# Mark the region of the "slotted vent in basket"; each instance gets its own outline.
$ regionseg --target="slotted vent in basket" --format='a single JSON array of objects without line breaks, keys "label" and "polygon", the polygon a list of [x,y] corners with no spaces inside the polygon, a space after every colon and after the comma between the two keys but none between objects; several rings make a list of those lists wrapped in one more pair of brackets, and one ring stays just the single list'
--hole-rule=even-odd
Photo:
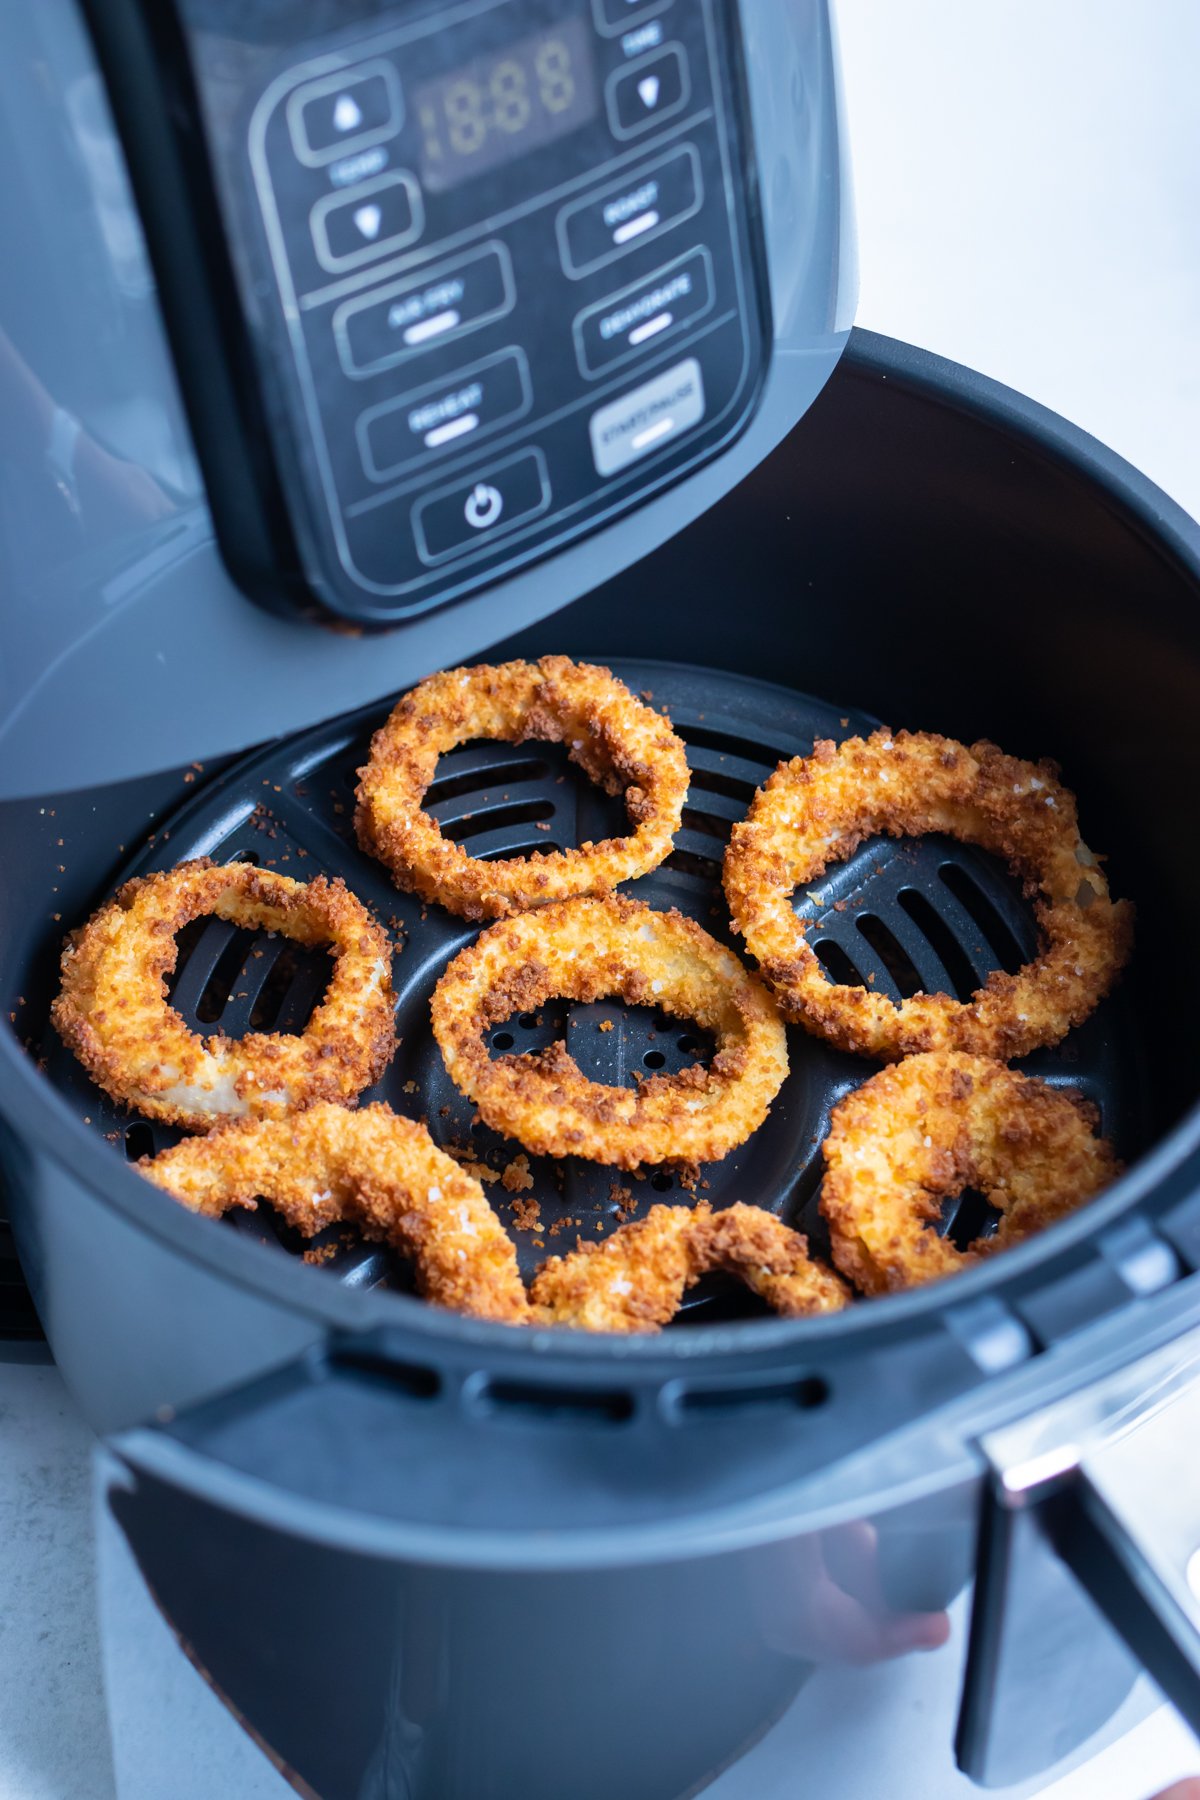
[{"label": "slotted vent in basket", "polygon": [[[429,1028],[428,998],[441,969],[479,929],[396,890],[383,867],[357,849],[352,826],[356,773],[384,707],[271,747],[225,773],[171,822],[169,835],[133,862],[129,875],[199,855],[249,858],[304,880],[319,871],[340,875],[394,932],[400,1048],[390,1069],[369,1096],[426,1121],[436,1140],[469,1155],[487,1175],[486,1192],[511,1231],[527,1278],[546,1256],[604,1236],[657,1201],[691,1202],[676,1173],[651,1168],[634,1177],[576,1159],[526,1159],[519,1146],[472,1122],[473,1107],[450,1085]],[[968,996],[995,967],[1014,969],[1035,953],[1037,932],[1016,884],[995,860],[945,838],[869,841],[796,904],[818,923],[812,942],[832,980],[864,982],[898,999],[921,988]],[[668,713],[687,746],[692,778],[683,824],[665,864],[628,888],[653,907],[679,907],[719,937],[730,936],[719,871],[730,829],[779,759],[810,751],[814,739],[871,730],[877,721],[747,678],[671,665],[616,663],[615,672]],[[426,804],[445,832],[477,857],[514,856],[624,832],[625,809],[576,770],[558,746],[471,743],[443,757]],[[769,1207],[825,1243],[819,1214],[820,1148],[833,1104],[875,1068],[792,1029],[789,1034],[791,1072],[765,1126],[740,1150],[701,1171],[694,1193],[718,1207],[740,1199]],[[183,933],[171,998],[188,1022],[201,1031],[302,1030],[329,973],[326,955],[209,920]],[[586,1073],[606,1083],[632,1083],[635,1071],[672,1072],[711,1053],[712,1045],[689,1021],[604,1002],[595,1006],[549,1006],[495,1026],[489,1041],[497,1054],[539,1049],[561,1037]],[[1132,1034],[1120,1031],[1120,994],[1061,1046],[1026,1059],[1025,1070],[1083,1091],[1125,1155],[1140,1141]],[[262,1209],[232,1216],[228,1226],[323,1263],[326,1273],[354,1285],[411,1286],[402,1260],[338,1225],[308,1244]],[[50,1046],[50,1074],[133,1161],[179,1135],[130,1116],[100,1095],[68,1053]],[[692,1290],[680,1319],[732,1317],[760,1310],[741,1286],[714,1276]],[[978,1198],[967,1194],[947,1212],[943,1228],[964,1243],[988,1225]]]}]

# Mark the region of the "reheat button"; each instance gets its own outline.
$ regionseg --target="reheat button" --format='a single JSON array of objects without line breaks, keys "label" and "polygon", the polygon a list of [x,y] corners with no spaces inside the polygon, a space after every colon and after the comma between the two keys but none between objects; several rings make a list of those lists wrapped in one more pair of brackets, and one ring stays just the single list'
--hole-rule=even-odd
[{"label": "reheat button", "polygon": [[568,276],[576,279],[657,237],[698,212],[702,198],[702,181],[698,154],[693,146],[686,144],[655,159],[585,199],[562,208],[556,224],[562,262]]},{"label": "reheat button", "polygon": [[387,401],[366,411],[358,420],[357,431],[364,468],[372,480],[383,480],[441,450],[461,446],[524,416],[533,402],[527,361],[520,347],[512,347],[397,400]]}]

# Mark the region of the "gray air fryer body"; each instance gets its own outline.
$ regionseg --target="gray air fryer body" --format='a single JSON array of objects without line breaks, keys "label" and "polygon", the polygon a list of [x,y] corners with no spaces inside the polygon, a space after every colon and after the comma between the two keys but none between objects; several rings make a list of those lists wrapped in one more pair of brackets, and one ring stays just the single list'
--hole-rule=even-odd
[{"label": "gray air fryer body", "polygon": [[234,0],[49,0],[6,21],[1,97],[15,165],[31,172],[6,194],[3,348],[13,402],[0,410],[0,452],[6,472],[4,586],[22,599],[6,607],[0,686],[0,795],[92,785],[222,753],[369,701],[542,617],[633,563],[700,514],[780,441],[827,379],[844,344],[855,302],[830,23],[824,3],[749,7],[730,0],[468,0],[459,5],[313,0],[274,5]]},{"label": "gray air fryer body", "polygon": [[[1087,1742],[1146,1667],[1194,1721],[1200,1714],[1192,1550],[1200,1225],[1200,1118],[1186,1021],[1200,998],[1190,946],[1200,862],[1186,819],[1200,780],[1200,533],[1132,470],[1041,410],[951,366],[859,334],[839,363],[852,295],[830,22],[824,5],[715,0],[286,0],[40,0],[0,26],[0,126],[25,177],[0,195],[8,244],[2,291],[0,823],[0,1164],[23,1267],[62,1372],[96,1429],[103,1621],[123,1796],[211,1800],[214,1773],[199,1753],[148,1766],[146,1719],[130,1713],[115,1570],[129,1567],[256,1748],[244,1790],[347,1800],[677,1800],[712,1783],[721,1800],[878,1791],[881,1746],[846,1665],[935,1643],[942,1611],[974,1583],[969,1639],[960,1606],[933,1678],[940,1718],[903,1762],[914,1795],[961,1792],[950,1745],[973,1780],[1012,1790]],[[312,1268],[266,1210],[217,1224],[173,1206],[126,1166],[170,1136],[108,1103],[47,1028],[61,936],[129,874],[197,854],[342,875],[396,929],[401,1051],[374,1092],[458,1144],[475,1129],[429,1037],[429,988],[471,928],[396,891],[349,829],[355,766],[398,688],[481,653],[599,655],[667,709],[686,744],[693,784],[673,853],[637,892],[723,930],[719,867],[726,835],[776,761],[880,720],[1059,757],[1117,891],[1138,901],[1139,945],[1131,977],[1083,1028],[1023,1066],[1092,1100],[1128,1166],[1113,1188],[1059,1227],[946,1283],[809,1322],[769,1318],[733,1286],[705,1283],[661,1336],[623,1339],[492,1326],[424,1306],[399,1260],[375,1246],[325,1241]],[[868,844],[827,877],[819,950],[833,978],[961,993],[1035,953],[1031,913],[1004,868],[947,839]],[[613,829],[605,798],[546,747],[478,744],[445,758],[427,803],[476,855],[519,853]],[[831,1105],[871,1069],[793,1031],[789,1083],[761,1132],[702,1178],[714,1204],[753,1199],[819,1234],[820,1148]],[[199,1029],[300,1028],[321,988],[317,965],[210,921],[183,941],[171,1001]],[[670,1194],[666,1170],[616,1189],[606,1169],[532,1161],[543,1241],[517,1234],[524,1266]],[[609,1081],[704,1053],[678,1020],[615,1006],[579,1055]],[[571,1025],[548,1013],[506,1021],[498,1051]],[[898,1661],[870,1692],[899,1718],[912,1665]],[[476,1131],[474,1149],[499,1172],[514,1146]],[[981,1226],[969,1203],[944,1228],[968,1242]]]}]

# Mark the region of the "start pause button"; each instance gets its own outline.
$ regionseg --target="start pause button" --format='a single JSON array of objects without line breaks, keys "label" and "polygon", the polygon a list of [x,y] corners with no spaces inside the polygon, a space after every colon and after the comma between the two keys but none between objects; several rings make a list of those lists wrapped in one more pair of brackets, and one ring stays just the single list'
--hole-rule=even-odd
[{"label": "start pause button", "polygon": [[600,476],[612,476],[657,448],[664,446],[700,422],[704,415],[705,401],[700,364],[693,358],[689,358],[598,411],[591,418],[589,428],[595,466]]}]

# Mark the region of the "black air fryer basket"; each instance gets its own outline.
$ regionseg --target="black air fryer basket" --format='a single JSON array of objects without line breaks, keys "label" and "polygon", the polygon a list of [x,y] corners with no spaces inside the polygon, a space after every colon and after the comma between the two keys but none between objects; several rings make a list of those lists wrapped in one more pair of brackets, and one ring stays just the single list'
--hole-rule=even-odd
[{"label": "black air fryer basket", "polygon": [[[478,1126],[443,1071],[427,1018],[432,983],[476,928],[400,893],[353,841],[354,773],[386,705],[268,746],[237,762],[0,811],[4,1006],[15,1025],[0,1068],[6,1180],[24,1266],[63,1373],[100,1429],[161,1423],[129,1440],[138,1498],[121,1502],[153,1587],[221,1688],[245,1709],[261,1674],[203,1626],[202,1577],[179,1569],[167,1546],[197,1519],[154,1509],[188,1460],[219,1473],[213,1507],[252,1512],[230,1494],[276,1486],[294,1502],[404,1522],[436,1560],[452,1524],[465,1562],[484,1566],[487,1534],[641,1532],[631,1562],[713,1553],[717,1521],[752,1514],[766,1537],[795,1489],[878,1449],[861,1517],[888,1507],[894,1434],[941,1413],[960,1445],[1089,1375],[1100,1376],[1195,1321],[1200,1238],[1200,1133],[1191,1027],[1200,981],[1192,955],[1200,853],[1190,822],[1200,779],[1200,532],[1146,482],[1081,434],[989,382],[860,332],[827,390],[780,449],[732,494],[640,566],[487,658],[560,651],[601,660],[668,712],[687,747],[693,784],[673,855],[633,891],[729,935],[718,874],[727,833],[777,760],[879,723],[997,741],[1015,755],[1057,757],[1115,892],[1139,907],[1135,962],[1120,988],[1082,1028],[1019,1066],[1091,1099],[1129,1168],[1109,1193],[1051,1232],[948,1283],[812,1321],[779,1321],[724,1277],[705,1280],[662,1336],[634,1341],[491,1327],[424,1307],[398,1258],[334,1229],[310,1248],[259,1211],[216,1224],[188,1217],[125,1167],[173,1136],[108,1103],[47,1029],[59,939],[125,876],[199,855],[249,859],[294,875],[339,873],[394,929],[401,1047],[376,1096],[503,1173],[520,1149]],[[868,844],[820,883],[818,952],[831,979],[968,995],[994,967],[1016,968],[1034,953],[1032,914],[1003,867],[969,847],[934,838]],[[551,746],[466,745],[442,761],[429,800],[445,832],[478,856],[519,854],[601,836],[623,816]],[[791,1074],[766,1126],[739,1151],[700,1173],[703,1198],[768,1205],[821,1245],[820,1148],[832,1105],[875,1067],[791,1031]],[[190,1023],[210,1029],[299,1029],[317,998],[326,963],[207,920],[185,933],[171,998]],[[487,1187],[514,1234],[523,1270],[681,1192],[677,1175],[531,1158],[532,1188]],[[584,1070],[607,1082],[679,1067],[707,1049],[688,1023],[613,1003],[519,1016],[492,1031],[495,1050],[534,1049],[563,1034]],[[899,1604],[942,1606],[970,1574],[979,1477],[918,1581],[899,1553],[892,1568]],[[316,1729],[289,1715],[259,1729],[303,1774],[326,1756]],[[773,1666],[712,1730],[736,1738],[787,1685]],[[701,1676],[681,1651],[665,1712],[687,1715],[685,1680],[729,1683],[719,1655]],[[1155,1671],[1188,1701],[1187,1657],[1157,1640]],[[963,1244],[989,1225],[969,1195],[942,1223]],[[349,1763],[311,1779],[319,1792],[351,1793]],[[942,1436],[928,1448],[929,1486],[952,1457]],[[397,1408],[399,1453],[380,1453]]]}]

